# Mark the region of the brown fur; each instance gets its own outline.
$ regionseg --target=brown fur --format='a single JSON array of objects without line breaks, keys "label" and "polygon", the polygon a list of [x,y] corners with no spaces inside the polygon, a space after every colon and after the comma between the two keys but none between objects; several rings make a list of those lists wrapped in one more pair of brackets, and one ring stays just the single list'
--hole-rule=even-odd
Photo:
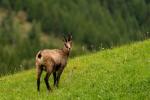
[{"label": "brown fur", "polygon": [[40,88],[40,78],[43,70],[47,71],[46,72],[46,75],[44,79],[48,90],[51,90],[50,86],[48,82],[48,80],[51,74],[53,73],[54,81],[54,86],[57,86],[58,87],[59,80],[62,73],[67,63],[68,57],[70,53],[70,51],[72,44],[72,37],[73,36],[69,35],[67,40],[65,37],[64,46],[62,49],[52,49],[54,50],[46,49],[42,50],[37,53],[36,58],[36,65],[37,81],[37,89],[39,92]]}]

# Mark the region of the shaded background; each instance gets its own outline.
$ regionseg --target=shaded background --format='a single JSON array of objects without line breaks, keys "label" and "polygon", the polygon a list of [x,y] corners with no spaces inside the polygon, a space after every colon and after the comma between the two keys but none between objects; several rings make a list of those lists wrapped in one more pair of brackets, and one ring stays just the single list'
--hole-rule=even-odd
[{"label": "shaded background", "polygon": [[79,56],[85,54],[90,53],[101,50],[105,48],[110,48],[124,44],[146,39],[150,37],[150,0],[0,0],[0,75],[3,75],[13,73],[17,71],[33,68],[35,56],[38,50],[45,48],[61,48],[63,45],[62,39],[63,35],[67,35],[67,33],[71,33],[73,36],[73,50],[70,57]]}]

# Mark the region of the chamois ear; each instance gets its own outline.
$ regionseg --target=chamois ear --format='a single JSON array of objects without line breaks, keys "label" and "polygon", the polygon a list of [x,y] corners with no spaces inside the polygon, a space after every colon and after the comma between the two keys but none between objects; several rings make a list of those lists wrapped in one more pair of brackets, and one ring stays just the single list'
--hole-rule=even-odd
[{"label": "chamois ear", "polygon": [[72,35],[70,34],[68,34],[68,41],[71,41],[72,39]]}]

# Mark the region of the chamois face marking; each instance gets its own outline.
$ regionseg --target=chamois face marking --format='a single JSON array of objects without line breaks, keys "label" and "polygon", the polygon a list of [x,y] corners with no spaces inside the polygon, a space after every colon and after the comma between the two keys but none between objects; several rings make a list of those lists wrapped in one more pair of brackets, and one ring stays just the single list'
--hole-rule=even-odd
[{"label": "chamois face marking", "polygon": [[69,42],[65,42],[64,44],[68,51],[70,51],[72,46],[72,42],[70,40]]}]

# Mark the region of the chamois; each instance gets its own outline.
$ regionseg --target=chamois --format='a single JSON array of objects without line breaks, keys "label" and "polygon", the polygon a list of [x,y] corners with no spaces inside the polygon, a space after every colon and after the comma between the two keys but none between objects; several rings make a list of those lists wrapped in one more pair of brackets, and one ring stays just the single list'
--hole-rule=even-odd
[{"label": "chamois", "polygon": [[64,35],[64,47],[61,49],[52,49],[54,50],[46,49],[42,50],[37,53],[36,58],[35,65],[36,65],[37,81],[37,91],[40,91],[40,78],[43,70],[47,71],[46,72],[46,75],[44,79],[45,81],[46,86],[49,92],[51,89],[51,88],[49,84],[48,80],[51,74],[53,73],[54,82],[54,86],[58,87],[59,82],[60,78],[61,75],[67,63],[68,58],[72,47],[72,35],[69,34],[67,38]]}]

